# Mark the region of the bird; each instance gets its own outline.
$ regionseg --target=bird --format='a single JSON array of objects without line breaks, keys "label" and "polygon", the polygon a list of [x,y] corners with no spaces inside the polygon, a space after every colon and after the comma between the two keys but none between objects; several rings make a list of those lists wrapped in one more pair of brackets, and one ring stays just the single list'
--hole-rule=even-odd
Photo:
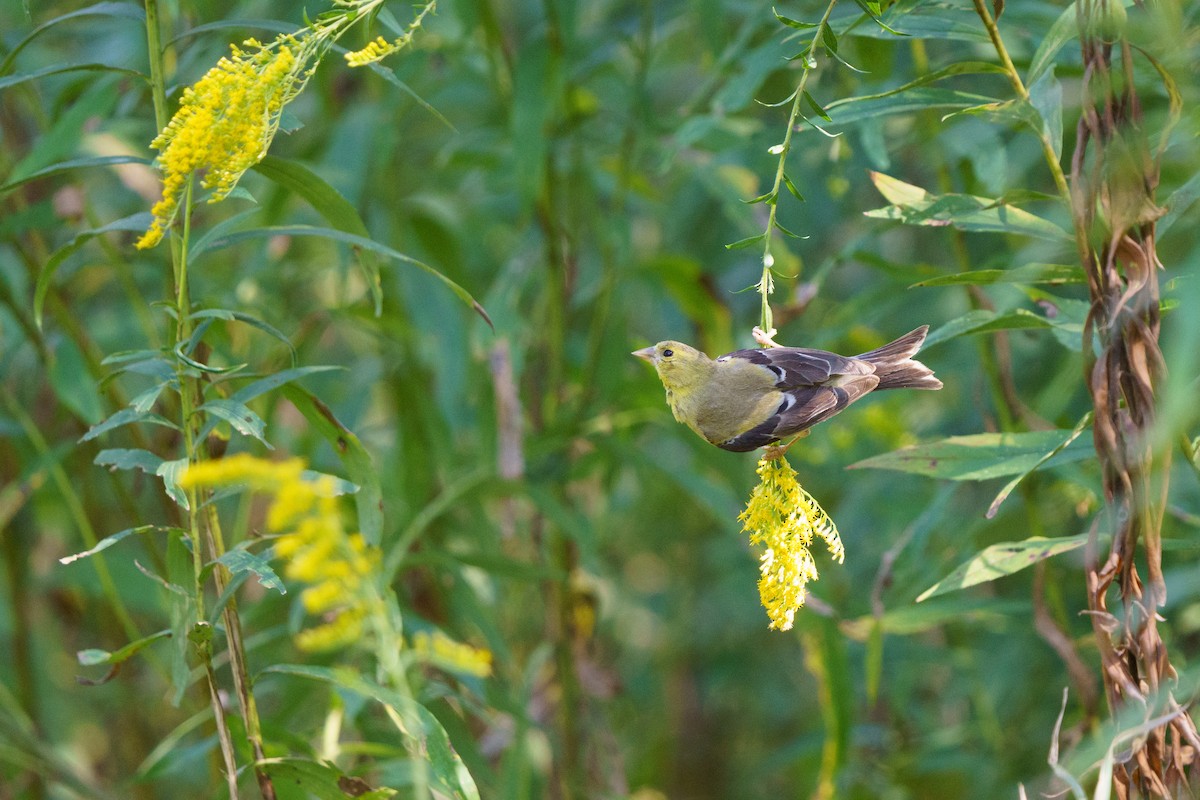
[{"label": "bird", "polygon": [[775,444],[832,417],[863,396],[875,390],[902,388],[937,390],[944,386],[928,367],[912,358],[922,346],[929,329],[926,324],[875,350],[851,357],[816,349],[778,346],[757,327],[754,338],[772,346],[734,351],[715,359],[682,342],[667,340],[631,353],[653,364],[666,390],[666,398],[676,420],[685,424],[710,443],[727,451],[746,452]]}]

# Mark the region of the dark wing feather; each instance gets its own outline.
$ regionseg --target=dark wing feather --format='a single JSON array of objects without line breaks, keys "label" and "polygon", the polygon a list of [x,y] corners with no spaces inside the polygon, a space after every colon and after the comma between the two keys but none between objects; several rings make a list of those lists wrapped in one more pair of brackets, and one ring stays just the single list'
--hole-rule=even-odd
[{"label": "dark wing feather", "polygon": [[740,350],[722,356],[719,361],[736,358],[766,367],[777,375],[776,387],[784,391],[800,387],[815,387],[825,383],[835,376],[854,376],[869,375],[874,372],[874,366],[867,362],[821,350],[802,348],[767,348]]},{"label": "dark wing feather", "polygon": [[838,413],[850,404],[875,388],[880,380],[873,374],[864,374],[845,378],[837,385],[803,386],[786,390],[783,401],[773,415],[756,427],[717,445],[724,449],[737,452],[745,452],[777,442],[781,439],[800,432]]}]

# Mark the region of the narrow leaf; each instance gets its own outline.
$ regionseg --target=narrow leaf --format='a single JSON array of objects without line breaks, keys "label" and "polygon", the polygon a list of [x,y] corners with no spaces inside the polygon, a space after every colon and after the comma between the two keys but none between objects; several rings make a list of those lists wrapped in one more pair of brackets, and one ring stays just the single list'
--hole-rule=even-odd
[{"label": "narrow leaf", "polygon": [[1088,539],[1089,533],[1081,533],[1074,536],[1054,538],[1032,537],[1023,541],[995,544],[982,550],[943,579],[932,586],[916,598],[919,603],[931,597],[997,579],[1014,573],[1045,559],[1083,547]]},{"label": "narrow leaf", "polygon": [[764,240],[766,234],[757,234],[757,235],[731,243],[725,245],[726,250],[742,249]]},{"label": "narrow leaf", "polygon": [[273,449],[272,445],[265,439],[265,423],[261,417],[244,404],[228,398],[218,398],[205,403],[197,409],[197,413],[206,413],[229,422],[232,427],[240,433],[257,439],[269,448]]},{"label": "narrow leaf", "polygon": [[1029,470],[1018,475],[1009,482],[998,494],[989,507],[985,516],[989,519],[993,518],[997,512],[1000,505],[1017,485],[1026,477],[1068,447],[1087,427],[1091,423],[1093,414],[1089,412],[1083,416],[1080,421],[1072,431],[1069,436],[1053,449],[1049,451],[1032,466]]},{"label": "narrow leaf", "polygon": [[1009,283],[1024,284],[1049,284],[1054,285],[1085,282],[1086,278],[1081,268],[1077,265],[1047,264],[1034,263],[1011,269],[984,269],[936,277],[912,284],[910,288],[956,285],[984,285]]},{"label": "narrow leaf", "polygon": [[128,470],[137,469],[154,476],[163,459],[155,454],[143,449],[107,449],[99,452],[96,456],[93,463],[100,466],[108,467],[112,470]]},{"label": "narrow leaf", "polygon": [[[370,239],[370,234],[357,209],[338,191],[318,175],[299,163],[269,155],[252,168],[277,184],[296,193],[306,200],[334,229],[366,239]],[[375,253],[357,246],[352,248],[365,278],[372,298],[376,317],[382,314],[382,286],[379,259]]]},{"label": "narrow leaf", "polygon": [[803,22],[781,15],[772,7],[773,14],[778,21],[787,26],[796,29],[803,30],[817,27],[819,23],[813,23]]},{"label": "narrow leaf", "polygon": [[60,564],[66,565],[88,557],[111,547],[130,536],[137,534],[157,531],[182,533],[179,528],[155,525],[144,525],[124,530],[106,537],[100,541],[93,547],[88,550],[58,559]]},{"label": "narrow leaf", "polygon": [[233,233],[212,241],[210,249],[220,249],[249,239],[279,236],[317,236],[361,248],[416,267],[430,274],[439,280],[486,321],[490,327],[494,327],[488,314],[468,291],[436,269],[418,260],[370,239],[331,228],[301,225],[264,227]]},{"label": "narrow leaf", "polygon": [[983,480],[1027,473],[1036,466],[1049,464],[1053,466],[1085,460],[1094,456],[1094,450],[1088,442],[1073,441],[1046,462],[1042,462],[1044,455],[1062,444],[1073,433],[1065,429],[1033,432],[976,434],[952,437],[936,442],[914,446],[872,457],[853,464],[849,468],[879,468],[952,480]]},{"label": "narrow leaf", "polygon": [[82,443],[94,439],[103,434],[118,427],[135,422],[144,422],[169,427],[179,431],[179,427],[172,422],[158,415],[140,411],[130,408],[126,408],[119,411],[100,423],[91,427],[78,441]]},{"label": "narrow leaf", "polygon": [[50,257],[40,270],[35,286],[33,311],[36,324],[40,329],[42,325],[44,304],[55,275],[66,259],[90,239],[109,232],[122,231],[142,232],[150,225],[152,218],[149,213],[141,212],[93,229],[84,231],[78,234],[69,242],[58,248]]},{"label": "narrow leaf", "polygon": [[277,590],[281,595],[286,593],[286,587],[274,571],[266,558],[251,552],[241,547],[237,547],[227,551],[221,556],[215,560],[228,568],[231,573],[238,574],[247,572],[254,575],[262,586],[268,589]]},{"label": "narrow leaf", "polygon": [[783,177],[783,182],[792,195],[801,202],[805,202],[804,198],[798,190],[788,175],[784,172]]},{"label": "narrow leaf", "polygon": [[119,664],[132,656],[145,647],[157,640],[171,636],[171,631],[164,629],[130,643],[116,651],[112,652],[95,649],[82,650],[77,653],[77,659],[82,666],[94,666],[100,664]]},{"label": "narrow leaf", "polygon": [[882,21],[878,13],[878,5],[876,4],[874,9],[864,0],[855,0],[856,4],[882,29],[896,36],[907,36],[910,34],[898,32]]},{"label": "narrow leaf", "polygon": [[325,404],[308,391],[290,382],[281,387],[283,393],[319,433],[327,440],[343,463],[350,478],[359,488],[355,498],[359,529],[367,543],[377,547],[381,544],[383,524],[383,499],[381,485],[370,455],[356,435],[342,424]]}]

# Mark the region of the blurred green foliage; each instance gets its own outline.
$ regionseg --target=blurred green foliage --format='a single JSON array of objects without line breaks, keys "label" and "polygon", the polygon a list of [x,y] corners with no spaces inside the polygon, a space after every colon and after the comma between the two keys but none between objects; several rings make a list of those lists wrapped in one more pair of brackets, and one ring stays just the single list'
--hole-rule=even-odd
[{"label": "blurred green foliage", "polygon": [[[822,55],[808,89],[832,119],[795,136],[787,172],[807,201],[779,198],[779,221],[807,239],[776,241],[778,340],[856,354],[923,324],[953,325],[921,356],[947,385],[941,392],[875,395],[817,430],[789,453],[803,483],[837,522],[848,554],[844,566],[823,561],[813,600],[788,635],[769,631],[756,594],[757,562],[736,520],[754,479],[754,459],[713,449],[670,419],[658,381],[628,351],[670,337],[715,354],[752,345],[761,254],[723,246],[762,232],[767,208],[742,202],[769,190],[787,110],[768,107],[794,90],[804,33],[780,25],[767,5],[725,0],[692,3],[448,0],[405,52],[374,73],[327,62],[289,110],[271,156],[306,166],[356,208],[373,240],[440,270],[488,309],[494,331],[429,273],[381,258],[383,306],[376,315],[356,250],[328,238],[284,235],[221,239],[240,229],[329,224],[304,198],[253,172],[224,204],[199,207],[193,225],[212,245],[191,271],[197,304],[249,313],[285,334],[300,366],[337,365],[301,379],[371,453],[383,497],[382,547],[413,544],[394,581],[414,627],[433,625],[495,653],[495,676],[482,681],[431,674],[424,697],[487,798],[553,797],[781,798],[833,790],[843,798],[990,798],[1048,787],[1047,755],[1068,672],[1034,626],[1034,605],[1046,610],[1094,667],[1077,549],[1010,576],[915,603],[915,598],[989,544],[1086,533],[1101,506],[1095,461],[1071,459],[1027,477],[991,520],[984,515],[1004,480],[963,481],[847,466],[903,446],[981,432],[1072,429],[1089,409],[1079,349],[1086,290],[1067,268],[1053,281],[962,286],[937,279],[964,272],[1074,263],[1070,239],[985,232],[935,216],[863,215],[897,201],[879,196],[871,170],[938,194],[1009,199],[1052,225],[1070,227],[1043,160],[1036,137],[1009,116],[949,113],[1012,95],[1003,76],[980,70],[857,105],[838,101],[886,92],[953,64],[996,61],[969,3],[901,2],[888,18],[907,38],[881,31],[851,2],[834,10],[839,53],[860,75]],[[157,643],[101,686],[80,685],[76,650],[117,650],[129,641],[105,599],[94,559],[61,566],[57,559],[88,548],[84,522],[98,538],[142,524],[177,524],[177,513],[156,477],[92,465],[102,448],[178,448],[172,429],[145,425],[79,438],[148,387],[151,379],[101,363],[106,356],[163,344],[172,279],[165,249],[133,251],[134,225],[93,237],[87,233],[149,209],[155,176],[144,163],[93,165],[20,180],[69,159],[152,155],[145,30],[138,5],[105,2],[14,49],[37,26],[84,5],[46,2],[0,6],[5,61],[0,69],[0,513],[0,650],[0,797],[210,797],[221,791],[210,766],[217,746],[197,689],[175,708]],[[1195,210],[1196,8],[1168,6],[1158,29],[1131,8],[1130,29],[1174,74],[1187,110],[1163,162],[1160,255],[1166,268],[1167,429],[1190,437],[1196,417],[1198,250]],[[323,754],[321,732],[331,708],[345,714],[342,767],[395,786],[405,779],[396,735],[352,693],[265,672],[255,682],[271,756]],[[164,3],[172,97],[241,39],[298,27],[299,5],[275,1]],[[1163,635],[1179,667],[1200,651],[1200,594],[1194,536],[1200,489],[1188,458],[1177,457],[1165,533],[1169,593]],[[143,636],[167,626],[165,592],[138,570],[164,571],[166,537],[148,532],[106,551],[105,565]],[[296,600],[248,581],[240,596],[252,672],[295,660]],[[275,450],[345,476],[338,453],[280,392],[253,401]],[[260,328],[230,322],[209,329],[210,362],[271,374],[294,365],[289,348]],[[1044,1],[1011,0],[999,25],[1023,74],[1064,8]],[[1069,155],[1080,75],[1070,30],[1043,80],[1045,104],[1060,96]],[[1168,99],[1153,69],[1139,70],[1149,131],[1164,125]],[[47,285],[44,326],[33,319],[35,287],[47,263],[74,242]],[[815,22],[824,7],[804,0],[778,12]],[[958,320],[990,309],[1002,333]],[[230,448],[266,454],[262,445],[235,435]],[[1063,727],[1083,718],[1074,687]],[[1006,373],[1019,403],[1004,403]]]}]

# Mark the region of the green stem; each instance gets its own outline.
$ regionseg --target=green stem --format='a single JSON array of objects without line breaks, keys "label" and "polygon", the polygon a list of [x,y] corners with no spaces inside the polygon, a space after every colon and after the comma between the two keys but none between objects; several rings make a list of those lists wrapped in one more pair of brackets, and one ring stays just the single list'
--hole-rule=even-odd
[{"label": "green stem", "polygon": [[[1080,263],[1086,268],[1092,262],[1090,246],[1087,239],[1087,232],[1080,217],[1076,214],[1070,187],[1059,159],[1055,152],[1054,144],[1046,130],[1040,129],[1036,131],[1042,147],[1044,157],[1058,191],[1071,208],[1076,243],[1080,258]],[[1007,77],[1019,99],[1029,105],[1031,101],[1029,93],[1017,69],[1010,58],[995,20],[983,0],[973,0],[975,9],[985,27]]]},{"label": "green stem", "polygon": [[413,800],[426,800],[431,796],[427,748],[424,725],[416,711],[417,705],[401,654],[404,650],[403,637],[403,620],[393,597],[385,600],[391,590],[372,588],[368,601],[372,610],[371,617],[381,682],[394,688],[402,700],[401,708],[395,709],[389,705],[385,706],[389,716],[405,736],[405,744],[409,751],[413,766]]},{"label": "green stem", "polygon": [[147,41],[151,88],[157,131],[162,131],[167,125],[169,118],[167,111],[164,74],[158,5],[157,0],[145,0]]},{"label": "green stem", "polygon": [[815,52],[821,41],[830,16],[838,0],[831,0],[816,28],[811,42],[801,58],[802,73],[795,92],[784,139],[778,147],[779,160],[768,202],[770,210],[764,235],[763,272],[757,288],[761,296],[761,311],[760,326],[769,336],[773,327],[773,316],[769,303],[769,296],[774,290],[773,269],[774,257],[771,251],[776,222],[780,189],[784,182],[786,160],[791,148],[792,137],[796,129],[808,79],[815,66]]}]

